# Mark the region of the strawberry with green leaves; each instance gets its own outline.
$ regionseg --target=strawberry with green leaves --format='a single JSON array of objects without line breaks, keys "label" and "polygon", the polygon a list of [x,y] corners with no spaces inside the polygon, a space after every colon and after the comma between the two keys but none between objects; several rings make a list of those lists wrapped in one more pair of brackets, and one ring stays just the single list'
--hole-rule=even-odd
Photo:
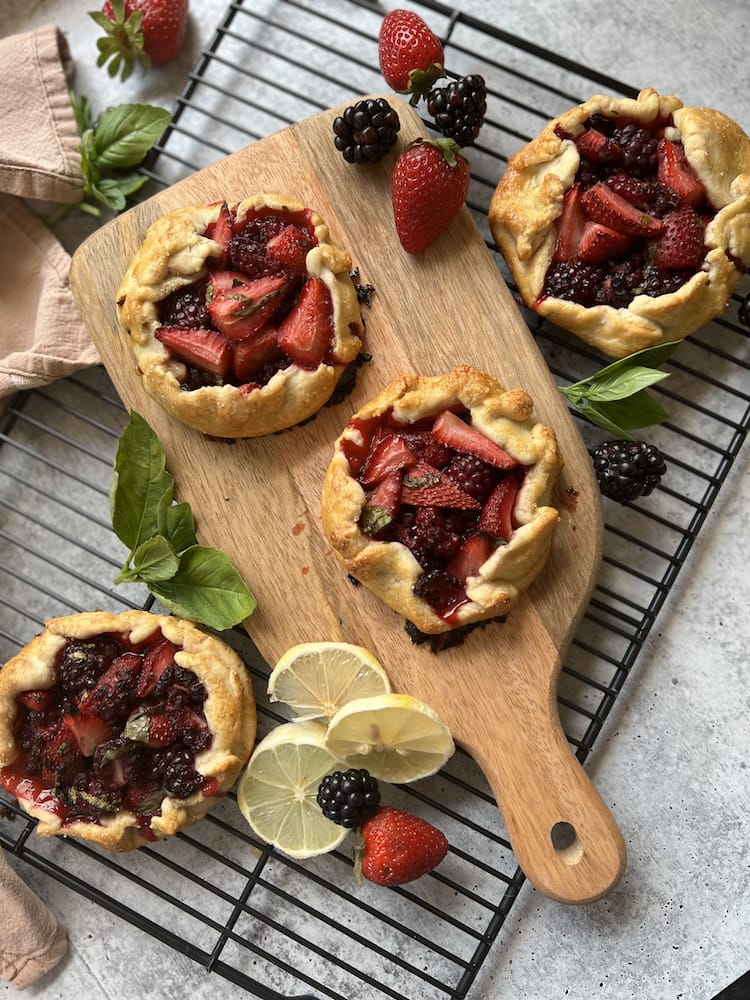
[{"label": "strawberry with green leaves", "polygon": [[448,851],[448,843],[443,833],[425,820],[393,807],[382,806],[360,826],[360,841],[356,851],[355,872],[359,871],[369,882],[386,887],[399,886],[415,880],[433,869],[442,862]]},{"label": "strawberry with green leaves", "polygon": [[188,24],[188,0],[106,0],[101,10],[89,13],[105,34],[96,41],[99,52],[97,66],[107,65],[108,74],[113,77],[119,74],[123,82],[131,75],[136,63],[146,70],[153,65],[161,65],[174,59],[182,49]]},{"label": "strawberry with green leaves", "polygon": [[411,104],[416,105],[421,97],[426,96],[436,80],[444,76],[444,53],[442,43],[422,19],[414,12],[396,8],[384,17],[379,34],[379,63],[384,79],[392,89],[400,93],[411,94]]},{"label": "strawberry with green leaves", "polygon": [[416,255],[423,251],[440,236],[463,206],[468,193],[470,180],[468,164],[453,139],[426,140],[418,138],[402,152],[395,164],[391,180],[392,203],[397,234],[405,251]]}]

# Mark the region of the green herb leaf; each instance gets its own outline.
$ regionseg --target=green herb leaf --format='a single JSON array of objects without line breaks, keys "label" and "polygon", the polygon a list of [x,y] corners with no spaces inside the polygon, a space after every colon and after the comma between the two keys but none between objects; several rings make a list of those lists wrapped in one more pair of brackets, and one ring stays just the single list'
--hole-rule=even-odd
[{"label": "green herb leaf", "polygon": [[141,162],[149,150],[162,135],[171,121],[171,114],[164,109],[150,105],[132,104],[125,104],[108,109],[102,113],[97,122],[95,131],[96,153],[96,164],[99,169],[125,169],[135,166]]},{"label": "green herb leaf", "polygon": [[176,553],[180,555],[188,548],[196,544],[196,533],[193,515],[190,506],[187,502],[180,502],[167,508],[166,515],[165,533]]},{"label": "green herb leaf", "polygon": [[244,620],[255,610],[256,602],[229,559],[220,551],[195,544],[181,555],[178,571],[170,580],[153,584],[150,589],[154,596],[167,608],[182,617],[202,623],[218,630],[225,630]]},{"label": "green herb leaf", "polygon": [[372,536],[377,534],[393,520],[392,515],[388,513],[385,509],[375,505],[365,504],[362,508],[360,519],[360,525],[364,533]]},{"label": "green herb leaf", "polygon": [[166,522],[166,509],[173,501],[174,478],[166,471],[164,454],[157,436],[147,423],[136,411],[130,413],[129,422],[119,440],[110,490],[110,510],[113,528],[118,537],[133,552],[144,542],[158,534],[163,534]]},{"label": "green herb leaf", "polygon": [[667,413],[645,390],[668,377],[668,373],[657,370],[650,366],[661,364],[670,356],[680,342],[675,341],[642,350],[610,364],[593,375],[566,387],[558,386],[559,391],[566,397],[571,406],[591,422],[612,434],[623,439],[633,439],[630,430],[662,422],[669,418]]},{"label": "green herb leaf", "polygon": [[179,569],[180,560],[170,542],[162,534],[149,539],[136,548],[132,556],[133,568],[143,582],[154,583],[172,578]]}]

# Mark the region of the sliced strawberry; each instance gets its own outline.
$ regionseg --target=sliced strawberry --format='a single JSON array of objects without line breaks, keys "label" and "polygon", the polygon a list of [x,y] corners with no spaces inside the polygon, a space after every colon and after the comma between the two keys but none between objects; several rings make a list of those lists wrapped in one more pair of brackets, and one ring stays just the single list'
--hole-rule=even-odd
[{"label": "sliced strawberry", "polygon": [[400,472],[393,472],[380,481],[372,492],[363,506],[360,521],[360,526],[365,533],[375,537],[381,534],[393,520],[398,510],[400,504],[401,484],[402,477]]},{"label": "sliced strawberry", "polygon": [[419,459],[435,466],[441,466],[447,463],[451,457],[451,449],[434,438],[431,428],[412,428],[398,431],[399,436],[403,439],[411,452]]},{"label": "sliced strawberry", "polygon": [[136,698],[143,699],[152,692],[159,678],[166,669],[174,663],[174,657],[180,647],[165,638],[158,642],[145,653],[135,692]]},{"label": "sliced strawberry", "polygon": [[590,128],[576,138],[575,142],[579,155],[593,163],[612,163],[621,160],[623,156],[622,149],[615,141],[596,129]]},{"label": "sliced strawberry", "polygon": [[464,542],[456,555],[448,565],[445,572],[459,580],[464,581],[469,577],[478,575],[480,568],[493,552],[493,546],[489,534],[480,533],[471,536]]},{"label": "sliced strawberry", "polygon": [[213,330],[176,327],[158,327],[154,334],[157,340],[188,364],[223,379],[228,373],[231,361],[231,346],[225,337]]},{"label": "sliced strawberry", "polygon": [[480,517],[479,524],[480,530],[509,541],[513,532],[513,523],[512,514],[520,484],[520,477],[516,475],[509,475],[504,478],[493,491],[487,501]]},{"label": "sliced strawberry", "polygon": [[330,346],[333,329],[332,305],[330,293],[325,283],[320,278],[308,278],[293,309],[283,321],[279,330],[279,345],[284,352],[295,363],[305,368],[318,368]]},{"label": "sliced strawberry", "polygon": [[18,697],[18,701],[31,712],[39,713],[44,711],[52,701],[53,695],[52,691],[47,689],[33,689],[21,693]]},{"label": "sliced strawberry", "polygon": [[471,454],[500,469],[512,469],[519,463],[500,446],[450,411],[446,410],[436,420],[433,426],[433,434],[435,439],[453,449]]},{"label": "sliced strawberry", "polygon": [[226,201],[221,203],[218,218],[208,225],[204,234],[206,238],[210,239],[219,244],[221,251],[219,255],[215,260],[219,268],[225,268],[229,258],[229,244],[233,234],[233,215]]},{"label": "sliced strawberry", "polygon": [[268,256],[282,264],[286,269],[299,274],[305,273],[307,253],[313,245],[313,240],[309,233],[294,225],[288,225],[269,241],[266,248]]},{"label": "sliced strawberry", "polygon": [[576,258],[582,263],[589,264],[595,264],[614,259],[622,255],[632,242],[633,237],[612,229],[600,223],[589,221],[584,227],[576,254]]},{"label": "sliced strawberry", "polygon": [[674,190],[681,203],[695,207],[705,199],[706,193],[702,184],[688,163],[681,143],[675,143],[663,138],[659,142],[657,147],[658,179],[660,186]]},{"label": "sliced strawberry", "polygon": [[135,652],[125,652],[116,658],[98,679],[94,687],[84,692],[79,701],[79,709],[82,714],[95,716],[105,721],[114,720],[121,712],[126,712],[130,700],[134,695],[142,668],[142,657]]},{"label": "sliced strawberry", "polygon": [[401,501],[410,505],[432,507],[447,507],[461,509],[479,509],[481,505],[472,497],[458,486],[447,476],[435,467],[423,462],[419,462],[405,473],[402,482]]},{"label": "sliced strawberry", "polygon": [[279,354],[278,331],[276,327],[268,324],[248,339],[236,342],[232,349],[232,366],[234,373],[241,383],[245,383],[267,363]]},{"label": "sliced strawberry", "polygon": [[589,218],[621,233],[633,236],[655,236],[663,231],[663,223],[658,219],[640,210],[602,182],[595,185],[583,193],[581,200],[581,205]]},{"label": "sliced strawberry", "polygon": [[381,481],[385,476],[416,464],[417,459],[400,435],[392,434],[385,437],[379,442],[366,460],[360,479],[361,484],[368,488]]},{"label": "sliced strawberry", "polygon": [[562,212],[556,223],[557,229],[557,237],[552,258],[553,262],[570,261],[574,256],[579,246],[586,220],[581,204],[581,185],[575,184],[566,192],[563,202]]},{"label": "sliced strawberry", "polygon": [[213,291],[208,306],[209,312],[214,323],[220,332],[233,341],[242,340],[252,335],[268,321],[278,306],[288,283],[283,275],[268,275],[252,280],[248,280],[238,275],[233,278],[229,287],[226,286],[228,276],[234,272],[219,272],[212,282]]},{"label": "sliced strawberry", "polygon": [[74,735],[81,753],[87,757],[93,756],[95,749],[99,744],[111,739],[113,732],[110,726],[100,719],[89,715],[77,715],[65,714],[64,721]]},{"label": "sliced strawberry", "polygon": [[148,745],[152,747],[167,746],[176,741],[177,733],[173,724],[166,714],[162,713],[158,713],[149,717],[148,724]]},{"label": "sliced strawberry", "polygon": [[672,270],[695,270],[699,268],[707,252],[704,240],[705,227],[702,220],[692,207],[685,205],[664,216],[665,231],[655,243],[653,262],[655,267]]}]

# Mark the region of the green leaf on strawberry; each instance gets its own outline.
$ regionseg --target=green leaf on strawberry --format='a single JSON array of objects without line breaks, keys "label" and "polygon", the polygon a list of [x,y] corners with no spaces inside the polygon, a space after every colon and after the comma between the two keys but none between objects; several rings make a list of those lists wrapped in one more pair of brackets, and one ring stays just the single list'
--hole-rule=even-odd
[{"label": "green leaf on strawberry", "polygon": [[668,419],[668,414],[647,391],[648,387],[661,381],[670,374],[654,368],[667,360],[680,342],[674,341],[647,348],[612,363],[594,374],[567,387],[558,386],[559,391],[564,395],[572,407],[597,426],[622,439],[633,440],[630,430],[660,423]]}]

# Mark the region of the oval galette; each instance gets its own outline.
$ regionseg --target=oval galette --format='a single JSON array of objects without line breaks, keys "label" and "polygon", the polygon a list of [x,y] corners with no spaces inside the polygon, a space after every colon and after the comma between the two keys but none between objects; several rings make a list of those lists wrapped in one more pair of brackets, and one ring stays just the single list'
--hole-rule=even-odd
[{"label": "oval galette", "polygon": [[230,206],[226,201],[173,211],[152,223],[120,286],[116,302],[121,335],[135,357],[144,388],[167,411],[182,422],[210,436],[230,438],[257,437],[290,427],[314,415],[331,397],[346,367],[356,359],[362,346],[363,325],[348,252],[330,243],[328,228],[316,212],[281,195],[257,195]]},{"label": "oval galette", "polygon": [[257,714],[248,670],[228,644],[183,620],[133,609],[119,614],[93,611],[49,620],[44,630],[0,670],[0,783],[37,822],[36,830],[41,836],[72,835],[115,851],[126,851],[172,834],[203,816],[232,786],[253,749]]},{"label": "oval galette", "polygon": [[349,573],[422,632],[434,635],[506,614],[544,566],[559,512],[549,505],[551,492],[562,465],[553,429],[532,420],[533,401],[524,389],[505,390],[495,378],[480,370],[461,365],[440,376],[403,375],[353,415],[336,442],[322,490],[322,524],[332,548]]},{"label": "oval galette", "polygon": [[539,135],[511,157],[491,201],[489,220],[494,240],[506,260],[526,305],[610,356],[621,357],[662,342],[680,339],[723,312],[737,283],[750,264],[750,139],[736,122],[715,109],[684,107],[679,99],[645,88],[636,99],[597,95],[548,123]]}]

